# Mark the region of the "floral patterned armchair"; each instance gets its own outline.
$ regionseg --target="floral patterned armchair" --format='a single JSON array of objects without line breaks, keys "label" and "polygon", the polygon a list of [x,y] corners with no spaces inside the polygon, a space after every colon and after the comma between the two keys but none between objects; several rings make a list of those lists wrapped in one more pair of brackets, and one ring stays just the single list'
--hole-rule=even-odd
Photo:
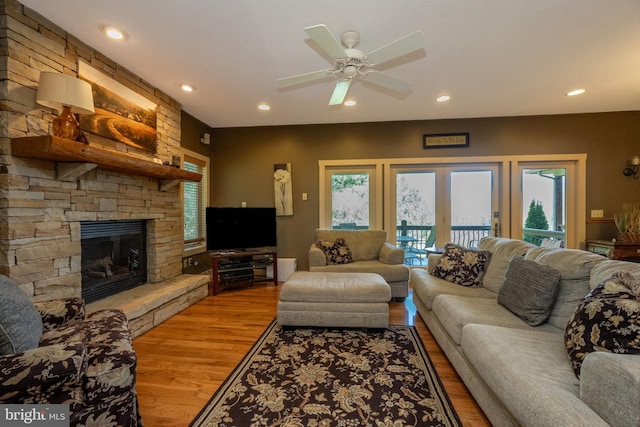
[{"label": "floral patterned armchair", "polygon": [[[137,362],[125,314],[118,310],[106,310],[97,312],[85,317],[84,301],[78,297],[34,304],[18,286],[4,276],[0,276],[0,331],[0,400],[0,404],[70,404],[70,422],[72,426],[142,426],[135,388]],[[23,335],[35,335],[35,348],[24,342]],[[41,324],[33,316],[40,316]],[[23,296],[27,298],[28,304],[24,302]]]}]

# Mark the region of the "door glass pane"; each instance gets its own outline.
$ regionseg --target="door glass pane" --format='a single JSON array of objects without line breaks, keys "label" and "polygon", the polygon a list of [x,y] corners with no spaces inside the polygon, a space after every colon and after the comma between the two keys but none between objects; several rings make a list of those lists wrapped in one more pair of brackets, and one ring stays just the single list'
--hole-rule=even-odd
[{"label": "door glass pane", "polygon": [[332,228],[351,229],[364,229],[369,228],[370,208],[370,180],[369,173],[361,172],[356,173],[332,173],[331,178],[331,220]]},{"label": "door glass pane", "polygon": [[435,246],[435,224],[436,176],[435,172],[397,172],[396,177],[396,206],[397,232],[396,241],[399,247],[405,248],[405,255],[407,264],[422,264],[427,261],[425,248]]},{"label": "door glass pane", "polygon": [[451,242],[468,247],[477,247],[481,238],[491,234],[492,222],[492,171],[455,171],[450,174],[451,180]]},{"label": "door glass pane", "polygon": [[561,247],[566,238],[566,169],[558,168],[556,169],[523,169],[522,176],[522,184],[523,240],[538,245]]}]

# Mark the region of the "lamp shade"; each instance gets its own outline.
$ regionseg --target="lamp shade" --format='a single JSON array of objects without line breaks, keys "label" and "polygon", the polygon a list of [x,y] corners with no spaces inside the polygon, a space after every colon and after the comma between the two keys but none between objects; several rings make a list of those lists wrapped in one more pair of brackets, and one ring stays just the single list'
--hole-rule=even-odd
[{"label": "lamp shade", "polygon": [[91,85],[85,81],[65,74],[50,72],[41,72],[36,98],[36,102],[41,105],[51,108],[62,110],[62,106],[71,106],[71,113],[86,114],[94,114],[94,106]]}]

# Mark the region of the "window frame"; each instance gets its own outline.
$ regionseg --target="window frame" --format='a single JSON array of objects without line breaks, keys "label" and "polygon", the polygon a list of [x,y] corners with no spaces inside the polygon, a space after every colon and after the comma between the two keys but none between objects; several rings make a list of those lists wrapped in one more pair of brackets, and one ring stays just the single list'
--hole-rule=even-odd
[{"label": "window frame", "polygon": [[[187,243],[185,239],[183,245],[183,256],[192,256],[197,254],[206,252],[206,208],[209,204],[210,191],[209,190],[210,158],[206,156],[187,149],[181,149],[182,160],[183,165],[187,162],[195,164],[203,168],[202,179],[198,184],[199,188],[198,194],[204,198],[198,203],[202,210],[197,214],[201,222],[199,229],[203,234],[197,238],[202,239],[202,243],[193,247],[188,247],[187,245],[194,242]],[[180,192],[181,202],[183,209],[182,213],[183,233],[183,240],[184,238],[184,224],[186,208],[184,194],[184,183],[182,183]]]},{"label": "window frame", "polygon": [[561,154],[490,156],[407,158],[378,159],[322,160],[318,161],[319,169],[319,227],[331,227],[330,192],[330,180],[326,177],[337,168],[344,170],[357,170],[366,166],[375,166],[375,204],[371,210],[376,213],[375,220],[370,223],[371,228],[387,230],[391,242],[396,231],[395,216],[391,195],[394,190],[391,181],[394,176],[394,169],[411,168],[434,168],[450,166],[456,169],[473,168],[479,165],[496,165],[499,169],[501,178],[497,181],[499,198],[499,236],[513,238],[518,238],[518,215],[521,215],[518,198],[519,179],[518,174],[519,165],[535,163],[565,163],[574,165],[573,182],[568,182],[567,192],[573,192],[573,197],[566,202],[571,204],[574,210],[567,214],[567,248],[580,248],[586,238],[586,167],[587,155],[583,153]]}]

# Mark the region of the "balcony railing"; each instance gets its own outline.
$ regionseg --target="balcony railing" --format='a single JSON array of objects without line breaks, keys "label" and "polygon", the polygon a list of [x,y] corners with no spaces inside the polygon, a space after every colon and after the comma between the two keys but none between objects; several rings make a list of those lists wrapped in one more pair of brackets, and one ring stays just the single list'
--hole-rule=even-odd
[{"label": "balcony railing", "polygon": [[[398,243],[402,246],[423,249],[434,246],[435,244],[436,233],[434,225],[409,225],[402,221],[401,225],[397,226]],[[447,241],[466,247],[476,247],[482,238],[491,235],[492,225],[461,225],[459,226],[451,226],[451,236]]]},{"label": "balcony railing", "polygon": [[527,241],[536,245],[539,247],[544,239],[565,240],[566,235],[565,231],[561,231],[541,230],[537,229],[523,228],[523,240]]},{"label": "balcony railing", "polygon": [[[425,249],[435,246],[435,242],[436,234],[435,225],[409,225],[404,219],[397,227],[396,240],[399,246],[419,255],[424,255]],[[483,238],[492,234],[492,225],[461,225],[459,226],[451,226],[451,236],[447,241],[466,247],[477,247],[479,242]],[[565,240],[565,231],[558,231],[542,230],[525,228],[523,231],[523,239],[539,246],[545,238],[557,240]],[[340,229],[361,230],[368,229],[368,226],[358,226],[352,223],[348,223],[332,227],[335,229]]]}]

